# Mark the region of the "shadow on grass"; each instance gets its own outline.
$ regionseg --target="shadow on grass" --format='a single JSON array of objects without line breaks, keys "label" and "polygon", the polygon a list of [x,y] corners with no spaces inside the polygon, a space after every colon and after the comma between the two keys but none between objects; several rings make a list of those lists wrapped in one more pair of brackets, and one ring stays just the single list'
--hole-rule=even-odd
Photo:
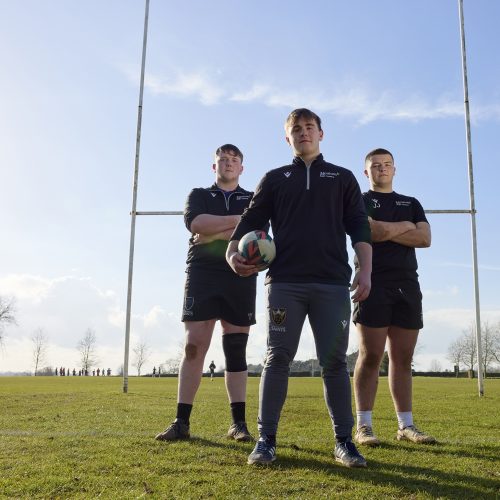
[{"label": "shadow on grass", "polygon": [[[389,464],[368,458],[368,468],[348,468],[336,463],[332,453],[327,453],[314,449],[299,447],[293,444],[285,444],[282,446],[278,445],[278,459],[271,465],[260,465],[248,466],[257,471],[273,470],[277,468],[282,471],[288,471],[309,469],[340,478],[353,480],[377,486],[389,486],[407,494],[419,494],[426,492],[434,496],[450,498],[485,498],[491,491],[491,498],[496,497],[500,492],[500,482],[495,478],[490,479],[465,475],[454,472],[438,470],[432,467],[413,466],[409,464]],[[494,448],[485,446],[489,456],[483,453],[473,453],[469,454],[442,448],[445,442],[433,445],[419,446],[405,445],[406,449],[438,455],[444,460],[452,460],[455,456],[497,460]],[[235,450],[244,453],[249,452],[251,443],[237,443],[233,441],[223,442],[192,436],[190,440],[183,441],[186,445]],[[383,443],[380,448],[387,450],[393,449],[400,451],[403,445],[399,444]],[[280,455],[280,450],[286,450],[287,455]],[[298,456],[289,456],[290,451]],[[167,446],[167,442],[161,442]]]},{"label": "shadow on grass", "polygon": [[216,448],[223,449],[230,449],[243,451],[248,449],[249,454],[255,443],[249,442],[237,442],[233,440],[228,439],[224,441],[222,435],[219,441],[210,440],[205,438],[199,437],[195,435],[191,435],[190,439],[171,441],[157,441],[155,442],[161,445],[168,446],[173,444],[177,444],[181,443],[192,446],[200,446]]},{"label": "shadow on grass", "polygon": [[418,445],[406,443],[395,444],[384,442],[380,445],[381,449],[400,451],[403,449],[407,451],[416,451],[450,458],[455,457],[459,459],[468,458],[483,460],[498,460],[498,448],[487,444],[482,444],[478,447],[478,443],[450,443],[443,440],[434,444]]}]

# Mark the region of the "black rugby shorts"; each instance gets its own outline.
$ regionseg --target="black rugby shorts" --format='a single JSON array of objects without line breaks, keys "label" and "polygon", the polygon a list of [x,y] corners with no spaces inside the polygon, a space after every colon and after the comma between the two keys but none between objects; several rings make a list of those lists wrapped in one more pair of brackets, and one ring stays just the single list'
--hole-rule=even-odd
[{"label": "black rugby shorts", "polygon": [[242,277],[232,272],[213,272],[197,269],[190,269],[187,274],[182,315],[182,321],[203,321],[211,319],[221,319],[238,326],[249,326],[256,323],[255,318],[256,276]]},{"label": "black rugby shorts", "polygon": [[352,317],[354,324],[359,323],[365,326],[375,328],[379,328],[391,326],[398,326],[402,328],[420,330],[423,326],[422,301],[422,295],[420,289],[416,287],[406,288],[394,288],[373,286],[366,301],[355,303]]}]

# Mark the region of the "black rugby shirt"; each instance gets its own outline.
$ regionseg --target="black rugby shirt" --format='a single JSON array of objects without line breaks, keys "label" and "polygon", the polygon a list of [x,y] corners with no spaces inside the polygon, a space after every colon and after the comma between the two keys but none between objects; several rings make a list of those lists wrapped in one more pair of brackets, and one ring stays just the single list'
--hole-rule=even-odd
[{"label": "black rugby shirt", "polygon": [[[418,284],[417,263],[415,248],[390,241],[373,242],[372,284],[383,286],[397,286],[411,283]],[[386,222],[394,222],[409,221],[414,223],[423,222],[428,222],[423,208],[419,201],[415,198],[399,194],[395,192],[389,193],[381,193],[370,190],[362,195],[368,215],[375,220]]]},{"label": "black rugby shirt", "polygon": [[[198,215],[207,214],[220,216],[235,215],[241,215],[250,202],[253,193],[245,190],[239,186],[231,193],[226,196],[223,191],[214,183],[210,188],[196,188],[192,190],[188,196],[185,206],[184,213],[184,221],[187,229],[191,232],[191,223]],[[187,259],[187,265],[188,269],[192,267],[203,268],[218,271],[224,271],[233,272],[227,263],[225,257],[225,253],[229,242],[225,240],[216,240],[207,244],[193,245],[193,235],[189,241],[189,247]]]}]

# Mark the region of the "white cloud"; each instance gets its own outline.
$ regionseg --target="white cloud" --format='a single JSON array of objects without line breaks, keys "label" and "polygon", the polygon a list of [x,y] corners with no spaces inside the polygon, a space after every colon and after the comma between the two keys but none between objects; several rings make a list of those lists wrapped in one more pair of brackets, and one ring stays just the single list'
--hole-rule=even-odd
[{"label": "white cloud", "polygon": [[246,102],[253,101],[264,98],[270,92],[270,87],[266,85],[257,84],[253,84],[253,86],[248,90],[233,93],[229,98],[230,100],[238,102]]},{"label": "white cloud", "polygon": [[36,302],[40,301],[47,296],[52,285],[53,281],[42,277],[23,274],[21,275],[9,275],[0,279],[0,290],[2,290],[2,294],[11,295],[15,296],[18,299],[27,299]]},{"label": "white cloud", "polygon": [[[360,125],[367,124],[376,120],[411,121],[433,120],[457,117],[463,117],[464,112],[463,103],[460,99],[454,99],[447,95],[442,95],[435,99],[431,99],[417,92],[403,95],[394,90],[388,89],[381,92],[348,82],[331,84],[326,83],[320,86],[296,89],[291,89],[260,81],[241,85],[225,77],[222,72],[207,73],[200,71],[185,71],[177,70],[174,75],[162,76],[148,74],[145,78],[145,86],[153,94],[195,99],[204,105],[211,106],[225,101],[257,103],[270,107],[291,108],[307,106],[322,113],[330,113],[352,119]],[[500,104],[492,103],[487,105],[475,104],[471,110],[472,119],[476,121],[500,120]],[[137,76],[127,69],[121,69],[131,81],[136,82]]]},{"label": "white cloud", "polygon": [[145,80],[145,88],[149,89],[153,94],[160,94],[173,95],[183,97],[193,97],[200,101],[204,105],[212,105],[218,103],[225,93],[222,87],[217,83],[213,83],[209,77],[200,73],[183,73],[179,72],[175,76],[166,78],[161,78],[151,75],[146,75]]},{"label": "white cloud", "polygon": [[160,323],[161,319],[166,315],[166,311],[159,305],[155,305],[144,317],[144,327],[147,328],[151,327],[156,326]]}]

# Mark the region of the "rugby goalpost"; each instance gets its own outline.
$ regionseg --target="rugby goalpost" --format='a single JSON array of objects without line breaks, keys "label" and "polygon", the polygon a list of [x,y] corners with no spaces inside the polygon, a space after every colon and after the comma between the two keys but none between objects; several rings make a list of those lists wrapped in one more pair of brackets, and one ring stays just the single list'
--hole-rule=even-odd
[{"label": "rugby goalpost", "polygon": [[[476,355],[478,368],[477,373],[479,397],[484,396],[484,389],[482,367],[482,350],[478,271],[476,225],[476,216],[471,139],[470,118],[466,53],[463,6],[463,0],[458,0],[462,64],[465,124],[470,208],[464,209],[424,210],[429,214],[469,214],[471,222],[471,233],[474,289],[475,321],[475,329],[477,350]],[[123,393],[128,393],[128,379],[131,309],[134,253],[136,216],[141,215],[182,215],[183,211],[137,211],[137,196],[142,118],[144,83],[150,0],[145,0],[145,10],[139,96],[136,136],[136,141],[132,197],[129,256],[127,298],[123,374]]]}]

